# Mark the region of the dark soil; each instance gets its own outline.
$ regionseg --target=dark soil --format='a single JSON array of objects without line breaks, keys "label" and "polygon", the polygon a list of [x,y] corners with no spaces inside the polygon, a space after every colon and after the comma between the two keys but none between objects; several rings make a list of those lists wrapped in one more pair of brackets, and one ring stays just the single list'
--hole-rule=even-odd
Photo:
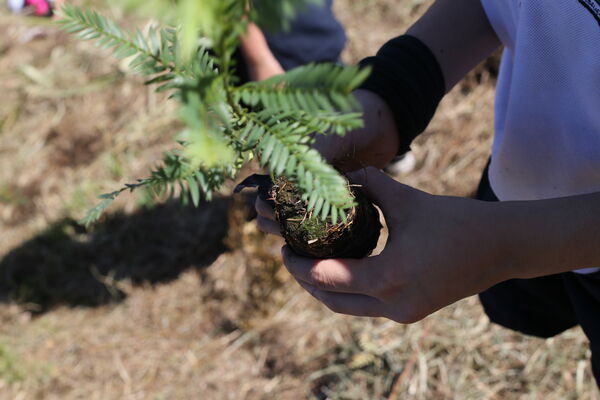
[{"label": "dark soil", "polygon": [[367,198],[359,187],[352,186],[351,190],[357,205],[348,211],[346,222],[332,223],[330,218],[322,220],[307,209],[307,203],[303,201],[301,192],[293,183],[281,177],[272,187],[272,198],[274,199],[276,216],[281,226],[282,233],[288,245],[297,253],[304,256],[315,258],[363,258],[371,254],[377,243],[382,228],[377,210]]}]

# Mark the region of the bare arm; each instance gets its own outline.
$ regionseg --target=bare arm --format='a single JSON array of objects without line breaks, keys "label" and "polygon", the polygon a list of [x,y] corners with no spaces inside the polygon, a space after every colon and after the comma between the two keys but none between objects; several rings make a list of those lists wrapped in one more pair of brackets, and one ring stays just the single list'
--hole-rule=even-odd
[{"label": "bare arm", "polygon": [[248,27],[247,33],[241,40],[241,49],[246,61],[249,71],[250,78],[255,81],[265,80],[275,75],[284,73],[284,70],[271,51],[263,33],[256,24],[251,23]]},{"label": "bare arm", "polygon": [[442,69],[448,91],[458,82],[473,68],[493,52],[501,44],[489,22],[481,4],[480,0],[437,0],[423,16],[406,32],[418,38],[430,48],[434,54]]},{"label": "bare arm", "polygon": [[503,239],[504,259],[506,263],[505,277],[516,278],[528,278],[584,268],[600,266],[600,193],[590,194],[543,200],[512,202],[501,202],[492,204],[494,217],[498,228],[495,236]]},{"label": "bare arm", "polygon": [[[488,21],[479,0],[437,0],[423,16],[406,32],[417,38],[430,48],[439,63],[446,83],[447,92],[474,67],[500,46],[500,42]],[[354,170],[368,165],[382,167],[388,163],[396,154],[400,142],[398,138],[403,133],[398,131],[390,109],[380,97],[373,93],[359,90],[356,95],[363,108],[365,121],[365,128],[353,132],[342,139],[334,137],[320,138],[317,147],[327,159],[345,170]]]}]

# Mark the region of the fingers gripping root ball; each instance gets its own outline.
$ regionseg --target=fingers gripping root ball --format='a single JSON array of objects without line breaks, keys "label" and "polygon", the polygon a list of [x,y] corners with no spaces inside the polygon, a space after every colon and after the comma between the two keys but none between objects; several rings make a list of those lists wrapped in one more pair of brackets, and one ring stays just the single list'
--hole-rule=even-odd
[{"label": "fingers gripping root ball", "polygon": [[306,257],[326,259],[331,258],[363,258],[371,254],[377,244],[382,226],[379,219],[379,213],[360,188],[355,186],[351,186],[351,191],[357,205],[348,211],[346,222],[333,224],[331,219],[322,220],[308,211],[307,203],[302,198],[302,193],[294,183],[284,178],[278,178],[273,184],[267,176],[253,175],[239,185],[237,191],[249,186],[258,187],[262,198],[268,193],[269,199],[273,201],[276,218],[280,225],[282,235],[285,239],[287,244],[298,254]]}]

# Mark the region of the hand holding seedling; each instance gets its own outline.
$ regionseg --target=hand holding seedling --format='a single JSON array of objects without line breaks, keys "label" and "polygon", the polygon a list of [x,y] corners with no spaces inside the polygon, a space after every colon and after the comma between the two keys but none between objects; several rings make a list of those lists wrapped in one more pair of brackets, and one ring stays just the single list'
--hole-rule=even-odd
[{"label": "hand holding seedling", "polygon": [[[364,127],[347,132],[344,137],[336,135],[317,135],[315,142],[312,146],[330,163],[343,172],[355,171],[369,165],[383,168],[388,160],[394,156],[398,147],[398,133],[391,112],[385,102],[378,96],[370,91],[358,90],[353,93],[363,111]],[[267,233],[280,234],[280,225],[275,219],[274,211],[271,205],[257,197],[256,204],[258,226]]]},{"label": "hand holding seedling", "polygon": [[494,238],[494,220],[488,204],[468,199],[433,196],[398,183],[375,168],[368,168],[351,174],[352,180],[363,187],[366,193],[383,211],[389,228],[389,238],[383,252],[379,255],[358,260],[342,259],[317,260],[300,257],[285,246],[283,250],[284,263],[301,286],[333,311],[358,316],[380,316],[404,323],[414,322],[439,309],[462,298],[479,292],[504,278],[507,270],[499,267],[499,244]]},{"label": "hand holding seedling", "polygon": [[[319,260],[300,257],[285,246],[282,252],[285,266],[303,288],[333,311],[356,316],[385,317],[401,323],[410,323],[421,319],[443,307],[465,297],[479,293],[499,282],[513,278],[530,278],[599,264],[600,253],[595,245],[600,237],[600,229],[587,222],[599,210],[600,198],[598,194],[540,201],[491,203],[463,198],[430,195],[397,182],[375,168],[371,167],[349,175],[354,182],[362,185],[365,192],[382,210],[389,228],[389,237],[384,250],[379,255],[362,259],[339,259]],[[263,213],[267,208],[258,208]]]}]

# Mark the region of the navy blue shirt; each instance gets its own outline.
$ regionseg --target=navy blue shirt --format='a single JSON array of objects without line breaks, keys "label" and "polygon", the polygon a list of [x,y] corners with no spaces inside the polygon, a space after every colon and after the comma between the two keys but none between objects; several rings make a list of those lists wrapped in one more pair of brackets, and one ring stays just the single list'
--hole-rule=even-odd
[{"label": "navy blue shirt", "polygon": [[[264,31],[269,46],[274,55],[285,70],[313,62],[338,62],[346,41],[346,36],[343,28],[336,18],[332,10],[333,0],[325,0],[322,6],[310,6],[305,10],[297,15],[288,31],[274,34]],[[261,0],[255,0],[256,4]]]}]

